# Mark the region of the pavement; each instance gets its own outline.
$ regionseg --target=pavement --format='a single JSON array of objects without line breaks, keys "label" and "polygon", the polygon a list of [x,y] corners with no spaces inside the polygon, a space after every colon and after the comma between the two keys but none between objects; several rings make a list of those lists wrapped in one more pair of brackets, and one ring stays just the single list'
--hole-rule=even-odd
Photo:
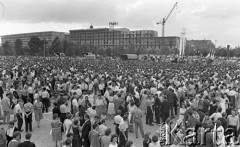
[{"label": "pavement", "polygon": [[[33,128],[31,141],[35,143],[37,147],[56,147],[54,143],[50,134],[52,117],[52,113],[50,111],[49,113],[45,113],[43,114],[43,118],[40,123],[40,128],[37,127],[37,124],[34,118],[34,114],[33,117],[33,122],[32,124]],[[142,143],[143,139],[140,134],[140,129],[138,132],[138,138],[136,138],[135,134],[129,132],[129,140],[133,141],[135,146],[138,147],[142,147]],[[145,134],[147,132],[151,132],[152,135],[156,133],[156,130],[160,127],[157,125],[151,126],[144,124],[143,125]],[[107,122],[107,126],[112,129],[112,133],[115,133],[115,127],[113,121],[113,119],[108,119]],[[22,141],[26,140],[25,139],[25,131],[21,132],[22,136]],[[8,125],[4,125],[3,126],[6,130],[7,126]],[[25,126],[25,124],[24,123],[22,129],[24,130]],[[13,115],[11,115],[11,120],[13,119]],[[145,122],[144,119],[143,122]]]}]

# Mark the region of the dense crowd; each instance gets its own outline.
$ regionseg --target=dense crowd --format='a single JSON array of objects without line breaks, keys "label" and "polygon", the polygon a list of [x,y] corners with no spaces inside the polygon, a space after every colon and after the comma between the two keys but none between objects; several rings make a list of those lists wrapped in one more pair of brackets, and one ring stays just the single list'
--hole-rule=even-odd
[{"label": "dense crowd", "polygon": [[[1,57],[0,86],[1,108],[3,125],[8,124],[8,130],[0,129],[0,145],[11,147],[24,146],[24,143],[30,143],[32,129],[33,113],[38,127],[42,127],[40,122],[43,117],[43,113],[53,112],[53,120],[50,125],[52,129],[50,133],[55,146],[76,147],[82,146],[87,147],[129,147],[134,146],[134,143],[128,139],[128,133],[133,132],[136,138],[143,139],[143,147],[151,147],[174,144],[178,145],[197,146],[205,146],[209,147],[216,146],[224,147],[228,145],[234,146],[239,143],[240,139],[239,134],[239,113],[240,79],[239,75],[240,71],[237,64],[223,61],[217,60],[210,64],[206,63],[191,61],[184,63],[172,63],[160,59],[156,61],[146,59],[146,60],[123,61],[118,59],[108,59],[104,58],[96,59],[70,58],[66,57],[62,58],[46,57],[48,58],[34,57]],[[147,133],[143,126],[144,123],[150,126],[159,125],[159,130],[152,134]],[[111,130],[107,125],[106,121],[110,119],[114,119],[115,130]],[[21,132],[23,129],[26,133],[25,137],[27,141],[20,143],[21,137]],[[10,112],[14,111],[14,119],[10,121]],[[141,137],[139,137],[138,130],[140,130]],[[52,105],[53,110],[49,110]],[[25,128],[22,127],[24,121]],[[33,142],[31,146],[35,146]]]}]

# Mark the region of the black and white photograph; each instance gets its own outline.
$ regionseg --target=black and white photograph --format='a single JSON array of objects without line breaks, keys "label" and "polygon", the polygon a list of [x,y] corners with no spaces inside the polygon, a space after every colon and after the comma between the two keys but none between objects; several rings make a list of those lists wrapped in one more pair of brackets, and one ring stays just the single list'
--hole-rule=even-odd
[{"label": "black and white photograph", "polygon": [[0,147],[240,147],[240,8],[240,1],[236,0],[0,0]]}]

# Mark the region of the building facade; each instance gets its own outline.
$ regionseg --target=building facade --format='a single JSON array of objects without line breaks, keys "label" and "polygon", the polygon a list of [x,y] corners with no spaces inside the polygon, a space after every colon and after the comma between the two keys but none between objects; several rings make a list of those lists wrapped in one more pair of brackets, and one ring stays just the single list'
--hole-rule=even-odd
[{"label": "building facade", "polygon": [[21,39],[22,41],[23,47],[28,47],[28,42],[29,42],[31,37],[34,36],[38,37],[41,40],[46,40],[47,42],[46,47],[52,46],[51,45],[53,40],[57,37],[59,37],[60,40],[64,40],[65,38],[66,33],[62,32],[59,32],[50,31],[46,32],[39,32],[27,33],[17,34],[7,35],[1,36],[1,42],[4,43],[6,41],[8,41],[11,47],[14,47],[14,43],[17,39]]},{"label": "building facade", "polygon": [[180,38],[175,36],[171,37],[158,37],[158,35],[157,31],[151,30],[142,30],[130,31],[129,29],[123,28],[119,29],[107,28],[98,28],[94,29],[93,27],[90,27],[90,29],[70,30],[70,41],[76,45],[79,49],[82,46],[91,46],[93,47],[105,49],[110,48],[117,48],[122,47],[125,49],[129,48],[129,46],[134,46],[134,48],[155,49],[159,49],[163,47],[174,48],[179,48]]}]

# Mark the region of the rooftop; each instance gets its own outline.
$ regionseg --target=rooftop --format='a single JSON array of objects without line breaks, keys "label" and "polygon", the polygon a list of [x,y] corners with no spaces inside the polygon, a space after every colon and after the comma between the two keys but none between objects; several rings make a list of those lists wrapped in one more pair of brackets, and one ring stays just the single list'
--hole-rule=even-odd
[{"label": "rooftop", "polygon": [[22,35],[33,34],[37,34],[50,33],[62,33],[67,34],[67,32],[63,32],[51,31],[45,31],[41,32],[36,32],[22,33],[15,34],[3,35],[0,37],[4,37],[17,35]]}]

